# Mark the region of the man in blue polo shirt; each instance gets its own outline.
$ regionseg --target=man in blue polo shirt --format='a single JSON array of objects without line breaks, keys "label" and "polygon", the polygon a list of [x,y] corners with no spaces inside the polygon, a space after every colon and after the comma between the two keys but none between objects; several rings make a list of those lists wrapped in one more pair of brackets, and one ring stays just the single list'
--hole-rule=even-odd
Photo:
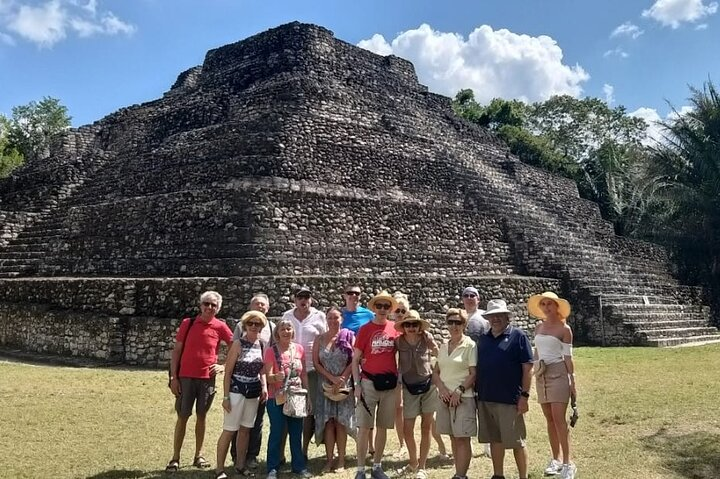
[{"label": "man in blue polo shirt", "polygon": [[351,330],[357,336],[360,327],[371,321],[374,317],[374,313],[368,309],[359,305],[361,292],[360,286],[356,285],[348,285],[345,289],[344,295],[345,306],[341,309],[343,320],[342,327]]},{"label": "man in blue polo shirt", "polygon": [[510,314],[505,301],[496,299],[488,302],[484,316],[490,323],[490,330],[486,333],[478,336],[477,347],[478,354],[477,377],[475,385],[478,398],[478,438],[481,443],[490,443],[494,474],[491,479],[504,479],[504,458],[506,449],[512,449],[518,469],[520,479],[528,479],[528,455],[525,442],[526,434],[524,415],[528,410],[528,402],[532,371],[533,359],[532,346],[524,331],[510,325]]}]

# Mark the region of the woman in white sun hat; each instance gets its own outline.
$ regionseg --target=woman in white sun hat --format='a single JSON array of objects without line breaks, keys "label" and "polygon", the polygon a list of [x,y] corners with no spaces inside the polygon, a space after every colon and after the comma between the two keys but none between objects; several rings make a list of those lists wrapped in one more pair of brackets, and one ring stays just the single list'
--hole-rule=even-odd
[{"label": "woman in white sun hat", "polygon": [[571,463],[568,426],[566,419],[567,408],[571,398],[576,396],[574,368],[572,353],[573,332],[566,321],[571,312],[571,307],[568,301],[551,292],[545,292],[528,298],[528,314],[542,320],[537,324],[535,333],[536,385],[538,399],[547,422],[547,429],[552,453],[552,457],[545,471],[546,475],[560,475],[562,479],[574,479],[577,467]]}]

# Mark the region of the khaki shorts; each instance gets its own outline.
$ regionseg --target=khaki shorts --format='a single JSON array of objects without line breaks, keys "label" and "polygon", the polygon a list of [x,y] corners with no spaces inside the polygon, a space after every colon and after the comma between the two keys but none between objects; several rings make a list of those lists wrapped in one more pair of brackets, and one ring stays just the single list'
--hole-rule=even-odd
[{"label": "khaki shorts", "polygon": [[473,437],[477,435],[476,403],[474,397],[466,397],[464,396],[461,403],[456,407],[449,407],[443,402],[438,400],[439,404],[437,411],[436,422],[436,426],[438,434],[450,435],[454,437]]},{"label": "khaki shorts", "polygon": [[[368,379],[361,379],[362,395],[370,411],[370,414],[363,404],[362,400],[357,401],[355,413],[358,427],[370,429],[376,427],[384,429],[392,429],[394,426],[396,394],[398,394],[398,389],[394,388],[386,391],[376,391],[372,381]],[[376,408],[377,410],[377,421],[376,418]]]},{"label": "khaki shorts", "polygon": [[208,379],[192,378],[187,378],[183,377],[179,378],[181,389],[181,395],[175,399],[175,408],[179,417],[191,417],[194,404],[198,415],[204,417],[212,404],[216,392],[215,385],[215,376]]},{"label": "khaki shorts", "polygon": [[422,394],[416,395],[412,395],[403,384],[402,388],[403,408],[403,415],[404,419],[410,419],[415,418],[423,414],[433,413],[437,410],[440,403],[436,387],[433,384],[428,391]]},{"label": "khaki shorts", "polygon": [[230,414],[224,411],[223,430],[228,431],[237,431],[241,426],[245,428],[253,429],[258,409],[259,398],[255,398],[247,399],[244,395],[237,393],[229,393],[231,410]]},{"label": "khaki shorts", "polygon": [[513,449],[524,447],[527,434],[524,419],[524,415],[518,415],[516,405],[491,402],[479,401],[477,407],[479,428],[478,438],[480,443],[500,443],[507,449]]}]

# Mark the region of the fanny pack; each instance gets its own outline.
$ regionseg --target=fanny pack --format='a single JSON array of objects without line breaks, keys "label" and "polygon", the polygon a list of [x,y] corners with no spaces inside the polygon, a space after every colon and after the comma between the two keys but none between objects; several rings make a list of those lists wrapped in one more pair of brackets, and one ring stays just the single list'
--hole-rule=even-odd
[{"label": "fanny pack", "polygon": [[256,381],[254,382],[242,382],[238,383],[231,388],[231,392],[236,393],[242,394],[246,398],[250,399],[257,398],[261,395],[262,390],[261,381]]},{"label": "fanny pack", "polygon": [[367,372],[363,372],[373,383],[374,387],[376,391],[384,391],[394,389],[397,385],[397,374],[393,373],[371,374]]},{"label": "fanny pack", "polygon": [[404,381],[403,378],[403,383],[408,391],[412,395],[420,395],[425,393],[429,391],[431,387],[432,381],[432,377],[428,377],[426,380],[418,383],[410,384]]}]

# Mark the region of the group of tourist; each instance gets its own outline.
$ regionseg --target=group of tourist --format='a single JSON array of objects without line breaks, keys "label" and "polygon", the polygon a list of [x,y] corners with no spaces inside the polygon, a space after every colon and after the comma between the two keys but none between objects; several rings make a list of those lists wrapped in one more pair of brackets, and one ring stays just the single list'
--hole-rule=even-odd
[{"label": "group of tourist", "polygon": [[[238,474],[253,477],[257,472],[265,411],[270,423],[266,461],[267,479],[275,479],[285,460],[286,442],[290,447],[290,470],[302,477],[312,477],[306,466],[310,440],[325,446],[325,472],[345,470],[348,435],[355,441],[357,464],[355,479],[366,478],[366,456],[371,455],[370,478],[387,479],[382,467],[388,429],[396,429],[401,449],[394,457],[409,459],[399,474],[425,479],[431,438],[436,440],[440,454],[448,458],[442,436],[449,435],[456,479],[466,479],[472,456],[471,438],[476,437],[492,457],[493,479],[504,479],[504,451],[512,449],[520,479],[529,477],[524,416],[528,409],[532,375],[536,377],[537,396],[546,420],[551,456],[544,474],[573,479],[577,470],[571,459],[566,415],[568,404],[576,394],[572,347],[572,330],[566,322],[571,310],[570,303],[550,292],[534,295],[527,300],[528,313],[539,320],[535,332],[535,351],[524,331],[510,324],[511,314],[504,299],[489,300],[485,310],[479,309],[479,291],[471,285],[462,291],[463,308],[450,308],[444,316],[449,338],[439,345],[430,332],[431,324],[411,308],[407,295],[383,291],[370,298],[366,309],[360,305],[361,287],[351,284],[344,289],[345,305],[322,312],[312,306],[312,291],[300,286],[293,294],[294,306],[274,325],[266,316],[270,306],[267,295],[256,294],[233,332],[216,316],[222,305],[222,296],[213,290],[201,294],[199,316],[181,321],[171,359],[170,389],[176,398],[177,421],[175,426],[173,455],[165,470],[176,471],[180,468],[180,453],[193,407],[196,413],[194,467],[212,467],[202,454],[207,412],[213,402],[218,374],[222,376],[223,429],[217,443],[216,479],[228,478],[224,468],[229,449]],[[216,363],[221,341],[230,345],[225,366]],[[414,434],[417,418],[420,422],[419,446]]]}]

